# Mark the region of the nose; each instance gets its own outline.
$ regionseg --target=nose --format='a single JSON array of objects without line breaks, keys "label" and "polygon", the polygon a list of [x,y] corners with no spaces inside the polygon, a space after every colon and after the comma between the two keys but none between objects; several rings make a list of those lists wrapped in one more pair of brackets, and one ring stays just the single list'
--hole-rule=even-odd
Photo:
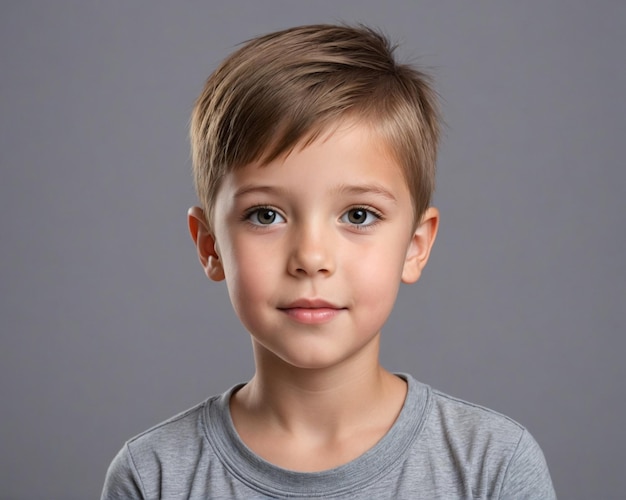
[{"label": "nose", "polygon": [[292,235],[293,241],[288,263],[288,273],[296,277],[331,276],[335,270],[335,251],[331,231],[324,230],[320,224],[310,224],[297,231]]}]

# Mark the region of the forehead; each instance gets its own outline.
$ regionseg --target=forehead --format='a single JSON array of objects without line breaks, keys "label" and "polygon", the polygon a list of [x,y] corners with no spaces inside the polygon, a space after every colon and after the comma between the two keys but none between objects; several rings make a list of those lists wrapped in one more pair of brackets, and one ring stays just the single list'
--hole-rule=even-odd
[{"label": "forehead", "polygon": [[302,140],[291,151],[269,162],[256,161],[235,169],[226,175],[220,191],[227,191],[231,195],[245,193],[253,188],[257,191],[259,186],[272,187],[275,191],[279,186],[291,192],[318,193],[326,192],[352,186],[348,191],[357,192],[359,186],[380,186],[380,191],[394,192],[394,197],[403,199],[410,196],[403,170],[380,137],[369,126],[356,122],[343,122],[326,129],[312,140]]},{"label": "forehead", "polygon": [[[393,166],[403,171],[401,166],[388,143],[383,139],[383,135],[372,126],[358,119],[344,117],[329,124],[322,124],[313,128],[297,140],[293,146],[286,148],[268,159],[262,154],[258,161],[250,163],[261,168],[279,163],[291,163],[295,156],[299,161],[309,157],[318,154],[327,156],[327,161],[337,160],[339,164],[342,158],[354,159],[374,155],[385,164],[380,167],[385,168]],[[273,151],[274,144],[271,144],[269,150]]]}]

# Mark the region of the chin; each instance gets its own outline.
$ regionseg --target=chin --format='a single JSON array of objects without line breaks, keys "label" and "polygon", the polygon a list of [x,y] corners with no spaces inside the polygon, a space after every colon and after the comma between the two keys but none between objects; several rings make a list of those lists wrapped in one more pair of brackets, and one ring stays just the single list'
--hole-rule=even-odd
[{"label": "chin", "polygon": [[338,367],[352,359],[356,358],[356,353],[337,353],[323,352],[313,353],[309,351],[304,356],[302,352],[294,356],[281,356],[282,361],[293,369],[306,370],[328,370]]}]

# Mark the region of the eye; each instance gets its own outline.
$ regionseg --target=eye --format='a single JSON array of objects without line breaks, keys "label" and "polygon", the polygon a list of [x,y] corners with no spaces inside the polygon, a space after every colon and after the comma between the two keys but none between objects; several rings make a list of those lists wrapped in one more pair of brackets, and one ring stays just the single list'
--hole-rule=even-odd
[{"label": "eye", "polygon": [[363,207],[357,207],[349,210],[341,216],[341,221],[353,225],[364,226],[368,226],[375,223],[381,219],[379,215],[370,210]]},{"label": "eye", "polygon": [[279,223],[285,222],[285,219],[275,210],[271,208],[267,207],[260,207],[254,209],[247,213],[246,219],[254,225],[262,226],[263,225],[271,225]]}]

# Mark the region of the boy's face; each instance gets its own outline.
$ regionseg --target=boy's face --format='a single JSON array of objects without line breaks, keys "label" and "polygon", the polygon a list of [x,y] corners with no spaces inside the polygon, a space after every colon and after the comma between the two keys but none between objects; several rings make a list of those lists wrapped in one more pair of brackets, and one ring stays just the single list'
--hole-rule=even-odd
[{"label": "boy's face", "polygon": [[427,259],[437,229],[438,213],[430,208],[415,231],[413,227],[413,210],[410,194],[399,166],[393,161],[367,127],[359,124],[341,127],[301,150],[296,148],[292,153],[265,166],[252,164],[231,172],[224,178],[215,201],[212,234],[202,221],[201,213],[190,213],[190,227],[207,275],[215,280],[226,279],[231,300],[239,317],[252,336],[256,353],[299,368],[322,368],[335,365],[376,348],[381,329],[392,309],[401,282],[416,282]]}]

